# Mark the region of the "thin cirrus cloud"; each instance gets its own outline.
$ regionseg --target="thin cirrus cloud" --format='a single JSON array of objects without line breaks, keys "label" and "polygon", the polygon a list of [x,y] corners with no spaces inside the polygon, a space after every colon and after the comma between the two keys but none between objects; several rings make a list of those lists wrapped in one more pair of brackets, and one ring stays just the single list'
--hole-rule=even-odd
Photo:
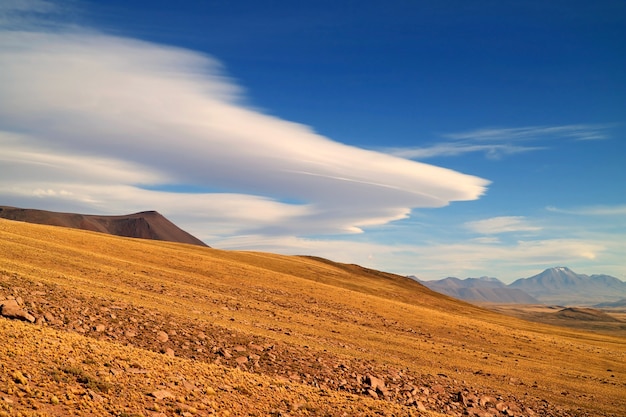
[{"label": "thin cirrus cloud", "polygon": [[570,209],[564,209],[552,206],[545,207],[547,211],[558,213],[576,215],[593,216],[626,216],[626,205],[616,205],[614,206],[593,206],[581,207]]},{"label": "thin cirrus cloud", "polygon": [[[311,128],[261,113],[246,105],[243,91],[224,73],[219,61],[192,51],[80,29],[20,30],[13,29],[0,32],[0,141],[3,171],[11,175],[0,180],[0,190],[5,200],[36,207],[46,198],[67,210],[77,207],[89,212],[116,213],[154,207],[207,238],[220,233],[315,234],[360,232],[365,228],[408,217],[412,208],[445,206],[451,202],[478,199],[485,191],[489,181],[447,169],[337,143],[314,132]],[[171,186],[211,189],[211,193],[170,193]]]},{"label": "thin cirrus cloud", "polygon": [[556,140],[568,140],[583,141],[608,139],[607,130],[614,126],[610,124],[579,124],[575,125],[549,126],[537,126],[513,128],[497,128],[481,129],[458,133],[442,135],[443,141],[427,147],[392,148],[385,151],[393,155],[413,159],[424,159],[438,157],[458,156],[469,153],[484,153],[489,159],[497,159],[507,156],[527,152],[547,149],[549,147],[533,145],[533,142],[541,141],[543,143]]},{"label": "thin cirrus cloud", "polygon": [[492,235],[504,233],[521,232],[535,232],[541,230],[541,227],[532,225],[524,216],[502,216],[464,223],[466,228],[474,232],[486,235]]}]

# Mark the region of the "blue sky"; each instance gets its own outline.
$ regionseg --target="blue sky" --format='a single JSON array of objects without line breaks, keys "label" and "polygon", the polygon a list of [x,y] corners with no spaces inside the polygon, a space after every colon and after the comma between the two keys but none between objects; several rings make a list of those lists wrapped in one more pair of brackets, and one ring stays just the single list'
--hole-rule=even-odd
[{"label": "blue sky", "polygon": [[563,264],[581,273],[607,273],[626,281],[626,4],[621,1],[318,1],[195,1],[167,2],[7,0],[0,9],[0,204],[83,213],[118,214],[155,209],[213,247],[314,255],[426,279],[489,275],[507,282]]}]

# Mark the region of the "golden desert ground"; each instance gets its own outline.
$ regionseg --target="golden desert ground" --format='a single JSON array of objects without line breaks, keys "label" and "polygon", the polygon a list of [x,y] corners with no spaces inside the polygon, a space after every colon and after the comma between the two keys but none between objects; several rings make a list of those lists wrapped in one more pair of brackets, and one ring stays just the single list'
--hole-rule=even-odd
[{"label": "golden desert ground", "polygon": [[23,321],[0,317],[0,416],[383,416],[622,416],[626,415],[626,336],[614,333],[604,334],[532,322],[494,312],[437,294],[408,278],[317,258],[219,250],[199,246],[112,236],[91,232],[0,219],[0,303],[17,305],[25,314]]}]

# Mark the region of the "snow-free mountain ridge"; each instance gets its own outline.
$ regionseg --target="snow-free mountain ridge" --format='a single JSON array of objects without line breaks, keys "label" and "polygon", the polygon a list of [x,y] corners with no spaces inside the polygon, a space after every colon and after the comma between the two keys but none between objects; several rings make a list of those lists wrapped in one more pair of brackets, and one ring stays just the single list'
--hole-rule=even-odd
[{"label": "snow-free mountain ridge", "polygon": [[626,283],[614,277],[607,275],[593,275],[579,274],[564,266],[547,269],[536,275],[526,278],[521,278],[508,285],[494,278],[473,278],[461,279],[450,277],[441,280],[431,281],[419,281],[429,288],[453,297],[472,302],[531,304],[538,303],[564,305],[590,305],[615,302],[626,297]]},{"label": "snow-free mountain ridge", "polygon": [[433,281],[419,281],[424,285],[430,289],[462,300],[473,302],[486,302],[502,304],[533,304],[540,303],[537,299],[531,296],[522,290],[510,288],[505,284],[496,278],[480,277],[482,278],[467,278],[462,280],[454,277],[449,277],[441,280]]}]

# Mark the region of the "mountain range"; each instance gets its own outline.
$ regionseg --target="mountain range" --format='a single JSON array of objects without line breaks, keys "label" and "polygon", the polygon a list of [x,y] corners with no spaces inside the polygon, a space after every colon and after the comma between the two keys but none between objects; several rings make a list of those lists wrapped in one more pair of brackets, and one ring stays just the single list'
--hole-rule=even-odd
[{"label": "mountain range", "polygon": [[537,304],[535,303],[566,305],[593,305],[601,303],[612,303],[617,302],[626,297],[626,283],[614,277],[607,275],[593,275],[579,274],[566,267],[561,266],[547,269],[536,275],[526,278],[521,278],[508,285],[495,278],[473,278],[461,279],[450,277],[441,280],[429,281],[419,281],[432,290],[467,301],[478,302],[525,304]]},{"label": "mountain range", "polygon": [[33,209],[29,209],[6,206],[0,206],[0,218],[38,224],[66,227],[127,237],[166,241],[203,246],[207,246],[204,242],[180,228],[156,211],[145,211],[127,215],[111,216],[91,215],[71,213],[65,213]]},{"label": "mountain range", "polygon": [[522,290],[511,288],[496,278],[480,277],[482,278],[467,278],[462,280],[454,277],[448,277],[441,280],[435,281],[419,281],[424,285],[432,290],[448,295],[455,298],[467,301],[474,301],[498,303],[527,304],[536,304],[541,302]]}]

